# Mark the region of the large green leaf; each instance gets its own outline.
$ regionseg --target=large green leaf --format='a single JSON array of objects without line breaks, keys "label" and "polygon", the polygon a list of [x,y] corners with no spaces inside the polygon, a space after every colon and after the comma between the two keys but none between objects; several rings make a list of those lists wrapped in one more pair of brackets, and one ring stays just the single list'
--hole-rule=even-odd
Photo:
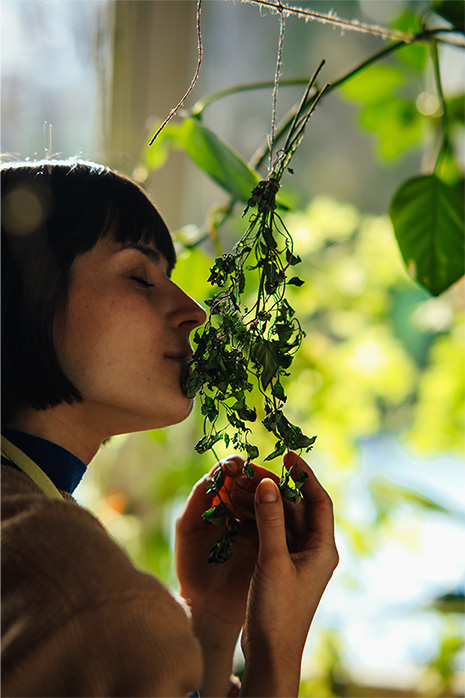
[{"label": "large green leaf", "polygon": [[403,84],[404,78],[401,72],[395,67],[388,65],[374,65],[359,73],[350,79],[342,88],[345,95],[348,99],[358,100],[368,103],[375,103],[392,97],[392,92]]},{"label": "large green leaf", "polygon": [[406,150],[415,147],[421,143],[422,131],[422,118],[414,104],[402,99],[391,98],[387,100],[365,105],[360,114],[360,121],[365,129],[375,132],[378,137],[378,152],[381,158],[391,160],[404,155]]},{"label": "large green leaf", "polygon": [[224,189],[236,199],[243,202],[247,202],[251,195],[252,191],[261,179],[260,175],[249,167],[245,161],[228,145],[197,119],[187,118],[182,125],[180,137],[183,147],[196,164]]},{"label": "large green leaf", "polygon": [[399,69],[388,65],[375,65],[360,73],[350,80],[343,88],[345,96],[363,103],[359,117],[362,127],[367,130],[375,132],[378,137],[378,153],[381,158],[391,160],[405,154],[407,150],[417,146],[421,142],[422,132],[422,118],[414,104],[402,98],[396,96],[397,89],[405,83],[405,77]]},{"label": "large green leaf", "polygon": [[455,189],[446,184],[434,175],[421,175],[407,181],[396,192],[390,205],[390,214],[398,244],[411,277],[435,295],[439,295],[465,274],[465,247],[463,202]]}]

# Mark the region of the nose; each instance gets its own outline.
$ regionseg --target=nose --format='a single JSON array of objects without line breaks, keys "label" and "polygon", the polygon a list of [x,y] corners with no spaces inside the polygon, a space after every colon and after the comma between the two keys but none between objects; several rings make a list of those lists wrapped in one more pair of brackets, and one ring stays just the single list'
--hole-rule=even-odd
[{"label": "nose", "polygon": [[175,326],[187,328],[190,331],[204,324],[207,317],[206,313],[202,306],[175,284],[173,284],[176,296],[176,302],[174,305],[172,316],[172,321]]}]

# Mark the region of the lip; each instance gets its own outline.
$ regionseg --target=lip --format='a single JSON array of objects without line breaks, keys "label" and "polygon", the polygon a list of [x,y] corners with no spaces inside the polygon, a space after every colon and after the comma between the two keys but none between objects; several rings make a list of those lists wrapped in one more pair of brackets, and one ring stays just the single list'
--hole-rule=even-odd
[{"label": "lip", "polygon": [[166,358],[178,361],[185,363],[188,363],[192,358],[192,353],[187,353],[181,352],[183,353],[168,353],[164,354],[165,358]]}]

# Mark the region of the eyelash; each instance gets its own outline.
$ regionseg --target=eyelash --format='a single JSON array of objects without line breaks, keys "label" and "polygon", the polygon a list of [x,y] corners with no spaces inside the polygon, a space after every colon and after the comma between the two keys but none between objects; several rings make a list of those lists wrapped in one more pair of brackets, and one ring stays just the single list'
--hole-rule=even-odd
[{"label": "eyelash", "polygon": [[130,278],[135,281],[143,287],[145,288],[149,288],[154,286],[154,284],[150,283],[143,278],[138,276],[133,275]]}]

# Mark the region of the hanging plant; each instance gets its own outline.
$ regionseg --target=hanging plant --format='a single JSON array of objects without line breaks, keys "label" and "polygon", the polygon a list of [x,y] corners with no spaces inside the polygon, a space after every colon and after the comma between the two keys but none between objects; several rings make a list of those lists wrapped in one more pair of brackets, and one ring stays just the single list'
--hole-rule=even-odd
[{"label": "hanging plant", "polygon": [[[252,440],[252,425],[257,419],[257,407],[250,402],[252,391],[256,386],[263,397],[264,418],[260,422],[275,438],[274,450],[262,458],[267,461],[284,454],[286,450],[310,450],[316,437],[308,436],[285,416],[283,409],[287,400],[282,379],[287,376],[295,354],[305,334],[286,295],[286,288],[291,285],[300,286],[304,283],[295,273],[294,268],[301,260],[294,250],[292,238],[277,210],[276,198],[282,176],[303,136],[305,126],[324,91],[314,90],[314,99],[308,99],[324,61],[322,62],[309,83],[289,130],[285,145],[278,155],[268,177],[255,186],[242,216],[249,216],[249,227],[231,252],[215,259],[208,281],[218,289],[206,302],[209,307],[207,323],[193,335],[196,347],[184,388],[189,397],[199,396],[204,420],[204,435],[194,447],[200,454],[213,449],[220,439],[246,454],[244,474],[252,478],[254,471],[251,462],[261,454]],[[218,502],[204,514],[205,522],[212,524],[226,524],[225,531],[210,553],[210,562],[224,562],[232,555],[231,546],[237,538],[239,527],[219,466],[211,479],[209,492],[214,492]],[[279,485],[283,497],[295,502],[300,500],[300,489],[307,475],[303,472],[293,482],[284,467]],[[245,305],[246,292],[250,286],[257,290],[253,304]]]}]

